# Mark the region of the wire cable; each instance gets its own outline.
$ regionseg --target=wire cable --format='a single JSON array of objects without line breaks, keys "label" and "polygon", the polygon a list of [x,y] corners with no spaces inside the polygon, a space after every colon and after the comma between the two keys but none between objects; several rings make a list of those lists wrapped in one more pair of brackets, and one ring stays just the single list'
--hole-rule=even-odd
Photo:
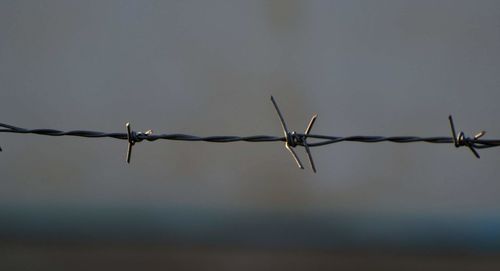
[{"label": "wire cable", "polygon": [[[126,161],[130,163],[132,148],[136,143],[143,141],[171,140],[174,141],[201,141],[215,143],[248,142],[254,143],[261,142],[284,142],[286,148],[293,157],[299,168],[304,169],[303,164],[293,149],[297,146],[301,146],[305,148],[312,170],[316,173],[316,168],[309,148],[323,146],[343,142],[379,143],[381,142],[404,143],[413,143],[420,142],[438,144],[453,144],[458,148],[463,146],[468,147],[477,158],[480,158],[477,149],[482,149],[496,147],[500,146],[500,139],[481,139],[485,134],[484,130],[472,137],[467,137],[463,132],[457,133],[455,127],[452,116],[449,116],[449,122],[452,133],[452,137],[429,137],[407,136],[350,136],[344,137],[324,135],[309,134],[316,120],[317,114],[312,117],[304,133],[298,133],[294,131],[289,131],[283,116],[274,98],[271,95],[271,100],[276,110],[280,120],[284,136],[255,135],[253,136],[199,136],[175,133],[176,134],[154,134],[151,130],[144,132],[136,132],[131,129],[130,123],[126,124],[127,133],[109,133],[97,131],[82,130],[64,131],[52,129],[27,129],[8,124],[0,123],[0,133],[31,134],[50,136],[70,136],[90,138],[110,138],[128,141]],[[308,142],[309,138],[317,141],[312,143]]]}]

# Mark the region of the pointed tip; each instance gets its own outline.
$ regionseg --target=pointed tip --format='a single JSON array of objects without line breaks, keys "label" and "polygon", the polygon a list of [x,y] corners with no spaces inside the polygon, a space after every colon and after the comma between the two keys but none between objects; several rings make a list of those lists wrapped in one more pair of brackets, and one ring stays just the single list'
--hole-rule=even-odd
[{"label": "pointed tip", "polygon": [[309,134],[318,116],[318,114],[314,114],[311,118],[311,119],[308,124],[306,128],[305,133],[307,135]]},{"label": "pointed tip", "polygon": [[313,122],[314,123],[318,117],[318,115],[316,112],[311,118],[311,122]]},{"label": "pointed tip", "polygon": [[479,139],[485,135],[486,134],[486,130],[485,132],[484,130],[480,132],[475,135],[474,138],[475,140]]},{"label": "pointed tip", "polygon": [[287,144],[285,144],[285,148],[289,151],[292,157],[295,161],[297,165],[300,169],[304,169],[304,167],[302,163],[299,158],[295,152],[292,147],[291,147]]},{"label": "pointed tip", "polygon": [[312,159],[312,157],[310,157],[310,162],[311,168],[314,173],[317,173],[317,171],[314,163]]},{"label": "pointed tip", "polygon": [[310,157],[310,162],[311,168],[314,173],[317,173],[317,171],[314,163],[312,159],[312,157]]},{"label": "pointed tip", "polygon": [[314,160],[312,157],[312,156],[309,146],[305,140],[304,145],[304,147],[310,163],[311,169],[312,169],[314,173],[316,173],[316,169],[315,165]]}]

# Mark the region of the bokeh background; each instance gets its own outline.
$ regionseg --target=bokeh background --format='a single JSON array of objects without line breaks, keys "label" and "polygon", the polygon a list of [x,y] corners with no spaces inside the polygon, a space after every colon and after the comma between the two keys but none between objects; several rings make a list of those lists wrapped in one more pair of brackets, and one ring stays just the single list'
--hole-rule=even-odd
[{"label": "bokeh background", "polygon": [[[313,112],[320,114],[313,133],[336,135],[391,135],[450,136],[447,114],[453,114],[458,129],[470,134],[485,129],[489,138],[500,138],[500,108],[500,1],[300,1],[296,0],[248,1],[15,1],[0,1],[0,121],[27,128],[82,129],[125,133],[125,123],[130,121],[134,130],[202,135],[282,135],[280,124],[268,97],[274,94],[291,128],[302,132]],[[0,134],[0,265],[7,270],[107,269],[134,270],[147,268],[255,270],[370,269],[419,269],[490,270],[500,265],[500,182],[498,172],[500,153],[495,149],[481,151],[482,159],[476,159],[466,148],[456,149],[451,145],[341,143],[313,149],[319,173],[297,169],[287,151],[278,143],[241,143],[221,144],[160,141],[136,144],[130,166],[125,163],[126,141]],[[306,161],[302,148],[297,153]]]}]

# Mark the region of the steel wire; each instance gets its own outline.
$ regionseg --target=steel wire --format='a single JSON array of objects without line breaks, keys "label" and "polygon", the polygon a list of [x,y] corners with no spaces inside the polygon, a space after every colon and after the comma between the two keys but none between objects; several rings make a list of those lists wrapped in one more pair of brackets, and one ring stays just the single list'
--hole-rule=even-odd
[{"label": "steel wire", "polygon": [[[456,148],[464,146],[469,148],[478,159],[480,157],[476,149],[482,149],[496,147],[500,146],[500,139],[480,139],[485,133],[484,131],[471,138],[466,136],[463,132],[457,133],[451,115],[449,120],[453,137],[429,137],[407,136],[345,136],[347,137],[311,134],[309,133],[318,115],[314,115],[306,129],[305,133],[298,133],[289,131],[282,115],[273,97],[271,99],[280,119],[282,126],[284,136],[255,135],[253,136],[198,136],[178,133],[170,134],[155,134],[151,131],[143,132],[136,132],[131,129],[129,124],[126,125],[127,129],[127,133],[109,133],[97,131],[81,130],[65,131],[53,129],[28,129],[4,123],[0,123],[0,133],[31,134],[60,137],[61,136],[69,136],[89,138],[110,138],[122,140],[127,140],[129,144],[127,155],[127,162],[130,162],[131,151],[134,144],[143,141],[171,140],[172,141],[201,141],[215,143],[248,142],[254,143],[261,142],[284,142],[287,149],[288,149],[300,168],[304,168],[300,160],[292,149],[297,146],[305,147],[313,171],[316,172],[315,166],[310,152],[308,147],[318,147],[343,142],[379,143],[381,142],[404,143],[415,143],[420,142],[436,144],[453,144]],[[315,140],[315,142],[308,142],[309,138]]]}]

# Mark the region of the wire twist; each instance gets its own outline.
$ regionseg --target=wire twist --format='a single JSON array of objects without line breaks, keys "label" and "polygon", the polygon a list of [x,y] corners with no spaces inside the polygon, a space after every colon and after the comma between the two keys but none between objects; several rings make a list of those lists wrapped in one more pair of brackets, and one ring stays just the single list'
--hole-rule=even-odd
[{"label": "wire twist", "polygon": [[142,141],[152,134],[152,130],[148,130],[148,131],[144,133],[140,132],[136,132],[132,130],[131,131],[130,123],[126,123],[127,135],[128,146],[126,159],[127,163],[131,163],[130,162],[132,151],[132,147],[137,143]]},{"label": "wire twist", "polygon": [[[121,140],[125,140],[128,142],[126,162],[130,163],[132,152],[132,147],[137,143],[144,141],[169,140],[184,141],[201,141],[214,143],[247,142],[284,142],[286,148],[289,152],[299,168],[304,169],[303,164],[293,149],[299,146],[304,147],[312,170],[316,173],[316,168],[310,148],[345,142],[380,143],[378,142],[408,143],[421,142],[437,144],[449,144],[453,143],[456,148],[467,147],[473,153],[475,157],[481,158],[477,150],[482,149],[496,147],[500,146],[500,139],[491,140],[481,139],[485,134],[484,130],[472,137],[468,137],[463,132],[457,133],[451,114],[449,117],[449,121],[452,133],[452,137],[428,137],[406,136],[392,136],[388,137],[378,136],[350,136],[344,137],[310,134],[312,128],[317,118],[317,115],[313,115],[303,134],[294,131],[290,131],[274,98],[271,95],[271,100],[279,117],[283,132],[283,137],[265,135],[245,136],[209,136],[203,137],[184,134],[153,134],[152,129],[145,132],[136,132],[131,129],[130,123],[126,123],[127,133],[108,133],[96,131],[79,130],[69,131],[63,131],[52,129],[27,129],[7,124],[0,123],[0,133],[29,134],[33,134],[49,136],[71,136],[91,138],[109,138]],[[308,139],[313,139],[317,142],[309,142]],[[3,150],[0,146],[0,152]]]}]

